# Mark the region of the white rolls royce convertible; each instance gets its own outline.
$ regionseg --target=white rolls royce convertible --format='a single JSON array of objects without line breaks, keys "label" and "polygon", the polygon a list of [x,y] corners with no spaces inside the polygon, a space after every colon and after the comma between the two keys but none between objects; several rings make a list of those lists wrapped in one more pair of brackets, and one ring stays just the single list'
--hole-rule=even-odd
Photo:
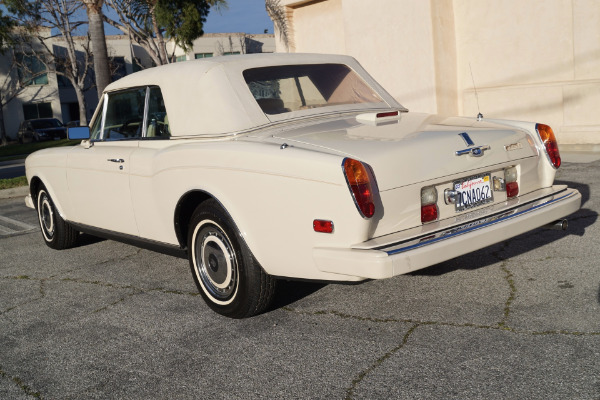
[{"label": "white rolls royce convertible", "polygon": [[25,202],[37,211],[44,241],[54,250],[75,246],[81,232],[189,258],[193,278],[208,305],[220,314],[240,319],[265,311],[273,297],[277,278],[348,281],[387,278],[421,269],[550,224],[565,225],[564,217],[580,209],[580,192],[552,182],[561,160],[553,130],[541,123],[438,116],[408,112],[351,57],[333,55],[273,54],[218,57],[152,68],[125,77],[108,86],[89,126],[68,129],[69,139],[82,140],[76,147],[44,149],[27,157],[26,170],[30,191]]}]

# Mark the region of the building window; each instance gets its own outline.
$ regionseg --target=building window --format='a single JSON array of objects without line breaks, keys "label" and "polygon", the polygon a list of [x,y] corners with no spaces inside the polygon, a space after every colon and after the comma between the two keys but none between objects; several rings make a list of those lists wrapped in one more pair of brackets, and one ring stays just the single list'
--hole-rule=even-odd
[{"label": "building window", "polygon": [[17,57],[19,79],[22,85],[26,86],[33,85],[44,85],[48,84],[47,70],[46,66],[39,58],[34,55],[27,55],[19,54]]},{"label": "building window", "polygon": [[181,55],[183,56],[177,56],[176,58],[176,62],[179,62],[186,61],[186,55]]},{"label": "building window", "polygon": [[57,82],[59,87],[72,88],[73,88],[72,84],[71,84],[70,80],[63,75],[57,74]]},{"label": "building window", "polygon": [[79,121],[80,117],[79,110],[79,104],[76,102],[71,102],[69,103],[61,103],[61,107],[62,111],[63,121],[65,124],[69,122],[75,121]]},{"label": "building window", "polygon": [[223,55],[238,55],[241,53],[238,51],[234,51],[230,52],[223,52]]},{"label": "building window", "polygon": [[133,67],[133,72],[138,72],[145,68],[143,68],[140,58],[136,57],[134,57],[133,60],[133,64],[132,69]]},{"label": "building window", "polygon": [[208,58],[213,57],[213,53],[195,53],[195,59],[206,58]]},{"label": "building window", "polygon": [[110,59],[111,77],[113,82],[127,75],[126,68],[125,57],[113,57]]},{"label": "building window", "polygon": [[52,110],[51,103],[31,103],[29,104],[23,104],[23,111],[25,120],[41,118],[52,118],[53,116]]}]

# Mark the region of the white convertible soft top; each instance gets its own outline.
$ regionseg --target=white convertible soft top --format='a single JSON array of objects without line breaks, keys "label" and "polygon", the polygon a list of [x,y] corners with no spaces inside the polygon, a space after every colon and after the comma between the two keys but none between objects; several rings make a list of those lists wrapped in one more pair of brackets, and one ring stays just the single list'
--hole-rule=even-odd
[{"label": "white convertible soft top", "polygon": [[[368,85],[375,90],[389,107],[403,109],[360,65],[355,59],[349,56],[335,55],[287,53],[271,54],[231,55],[176,63],[147,69],[122,78],[106,87],[106,93],[134,87],[159,86],[164,99],[172,136],[190,136],[205,135],[210,136],[240,133],[266,125],[278,120],[315,115],[327,112],[327,109],[314,109],[274,118],[265,115],[251,93],[243,77],[243,71],[252,68],[281,65],[310,64],[345,64],[361,76]],[[352,105],[347,105],[349,111],[353,109]]]}]

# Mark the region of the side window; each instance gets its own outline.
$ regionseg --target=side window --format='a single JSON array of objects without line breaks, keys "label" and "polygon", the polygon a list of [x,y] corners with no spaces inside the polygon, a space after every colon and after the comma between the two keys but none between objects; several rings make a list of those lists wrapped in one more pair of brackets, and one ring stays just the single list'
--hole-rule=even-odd
[{"label": "side window", "polygon": [[112,94],[109,94],[104,127],[103,139],[115,139],[138,138],[142,136],[146,88],[138,88]]},{"label": "side window", "polygon": [[146,137],[170,137],[170,131],[168,119],[164,102],[160,88],[156,87],[152,87],[149,89],[148,112],[146,126]]}]

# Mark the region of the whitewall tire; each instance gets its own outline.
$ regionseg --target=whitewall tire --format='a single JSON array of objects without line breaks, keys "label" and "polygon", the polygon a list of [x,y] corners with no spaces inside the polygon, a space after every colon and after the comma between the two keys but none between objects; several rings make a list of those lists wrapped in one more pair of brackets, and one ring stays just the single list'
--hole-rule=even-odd
[{"label": "whitewall tire", "polygon": [[240,235],[234,223],[217,201],[211,199],[204,202],[197,207],[191,218],[188,234],[188,255],[192,274],[199,291],[208,305],[215,311],[222,315],[234,318],[245,318],[261,313],[268,307],[272,300],[275,288],[275,279],[267,274],[253,256]]},{"label": "whitewall tire", "polygon": [[45,187],[42,184],[37,193],[37,199],[36,204],[38,219],[43,237],[46,244],[53,249],[64,249],[72,247],[76,244],[78,233],[66,222],[63,219],[58,212],[52,200]]}]

